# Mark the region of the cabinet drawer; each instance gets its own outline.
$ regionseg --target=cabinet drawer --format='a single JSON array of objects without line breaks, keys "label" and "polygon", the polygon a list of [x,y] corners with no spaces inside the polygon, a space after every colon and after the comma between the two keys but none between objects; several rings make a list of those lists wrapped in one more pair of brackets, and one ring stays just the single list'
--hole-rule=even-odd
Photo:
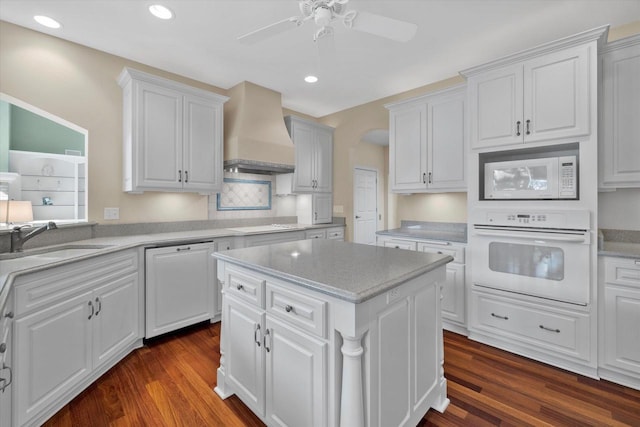
[{"label": "cabinet drawer", "polygon": [[344,231],[343,227],[338,229],[327,229],[327,239],[342,240],[344,240]]},{"label": "cabinet drawer", "polygon": [[460,263],[465,263],[465,248],[452,246],[446,242],[440,245],[438,244],[434,244],[418,242],[417,245],[417,250],[421,252],[443,254],[449,255],[455,258],[453,262]]},{"label": "cabinet drawer", "polygon": [[305,232],[305,239],[326,239],[326,231],[324,230],[310,230]]},{"label": "cabinet drawer", "polygon": [[637,287],[640,288],[640,259],[616,258],[605,258],[605,282],[615,284]]},{"label": "cabinet drawer", "polygon": [[281,318],[285,319],[290,323],[298,327],[321,337],[325,337],[326,330],[325,325],[327,302],[320,300],[294,292],[271,282],[267,282],[266,287],[266,310],[268,314],[273,314]]},{"label": "cabinet drawer", "polygon": [[239,298],[256,306],[263,307],[263,303],[264,285],[265,281],[246,272],[227,267],[226,270],[225,290],[230,294]]},{"label": "cabinet drawer", "polygon": [[378,246],[382,246],[392,248],[408,250],[416,250],[416,242],[412,241],[397,239],[378,239]]},{"label": "cabinet drawer", "polygon": [[94,288],[100,284],[137,271],[139,267],[138,252],[134,250],[129,250],[101,256],[97,256],[89,259],[75,262],[39,272],[18,277],[15,286],[16,317],[59,300],[66,300],[70,297],[87,289]]},{"label": "cabinet drawer", "polygon": [[507,298],[497,297],[479,294],[473,294],[476,306],[476,317],[475,321],[478,327],[504,337],[513,338],[538,350],[550,350],[555,354],[562,354],[589,361],[589,318],[587,314],[560,310],[550,310],[544,307]]}]

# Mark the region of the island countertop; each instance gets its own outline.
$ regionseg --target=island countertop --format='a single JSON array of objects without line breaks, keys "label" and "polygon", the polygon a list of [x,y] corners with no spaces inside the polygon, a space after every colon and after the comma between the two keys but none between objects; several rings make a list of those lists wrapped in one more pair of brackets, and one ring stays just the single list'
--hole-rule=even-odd
[{"label": "island countertop", "polygon": [[385,292],[415,277],[444,265],[453,260],[452,256],[409,251],[340,241],[313,239],[240,249],[230,250],[213,254],[215,258],[252,270],[294,282],[299,285],[317,291],[354,303],[359,303]]}]

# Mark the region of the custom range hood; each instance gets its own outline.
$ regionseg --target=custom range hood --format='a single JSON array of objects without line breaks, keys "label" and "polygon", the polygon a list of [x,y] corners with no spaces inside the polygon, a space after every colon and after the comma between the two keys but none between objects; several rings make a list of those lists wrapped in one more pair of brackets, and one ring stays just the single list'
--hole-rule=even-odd
[{"label": "custom range hood", "polygon": [[230,98],[224,107],[224,169],[242,172],[268,174],[285,173],[290,173],[294,171],[294,146],[285,126],[281,101],[282,94],[246,81],[231,88],[228,93]]}]

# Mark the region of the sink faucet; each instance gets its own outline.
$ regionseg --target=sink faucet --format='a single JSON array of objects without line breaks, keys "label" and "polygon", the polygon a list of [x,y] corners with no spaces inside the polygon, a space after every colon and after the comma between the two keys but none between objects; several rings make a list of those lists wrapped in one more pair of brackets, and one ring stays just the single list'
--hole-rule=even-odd
[{"label": "sink faucet", "polygon": [[25,242],[47,230],[56,229],[58,228],[55,222],[51,221],[47,223],[47,224],[34,229],[22,237],[22,228],[32,228],[32,225],[18,226],[14,227],[10,233],[11,237],[11,241],[10,252],[21,252],[23,249],[23,245]]}]

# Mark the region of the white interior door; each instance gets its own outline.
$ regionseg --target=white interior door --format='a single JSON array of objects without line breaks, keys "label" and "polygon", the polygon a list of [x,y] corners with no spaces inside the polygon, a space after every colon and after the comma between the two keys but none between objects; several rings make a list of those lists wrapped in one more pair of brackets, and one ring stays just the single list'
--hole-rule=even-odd
[{"label": "white interior door", "polygon": [[377,171],[358,168],[354,169],[354,242],[357,243],[376,245],[377,218]]}]

